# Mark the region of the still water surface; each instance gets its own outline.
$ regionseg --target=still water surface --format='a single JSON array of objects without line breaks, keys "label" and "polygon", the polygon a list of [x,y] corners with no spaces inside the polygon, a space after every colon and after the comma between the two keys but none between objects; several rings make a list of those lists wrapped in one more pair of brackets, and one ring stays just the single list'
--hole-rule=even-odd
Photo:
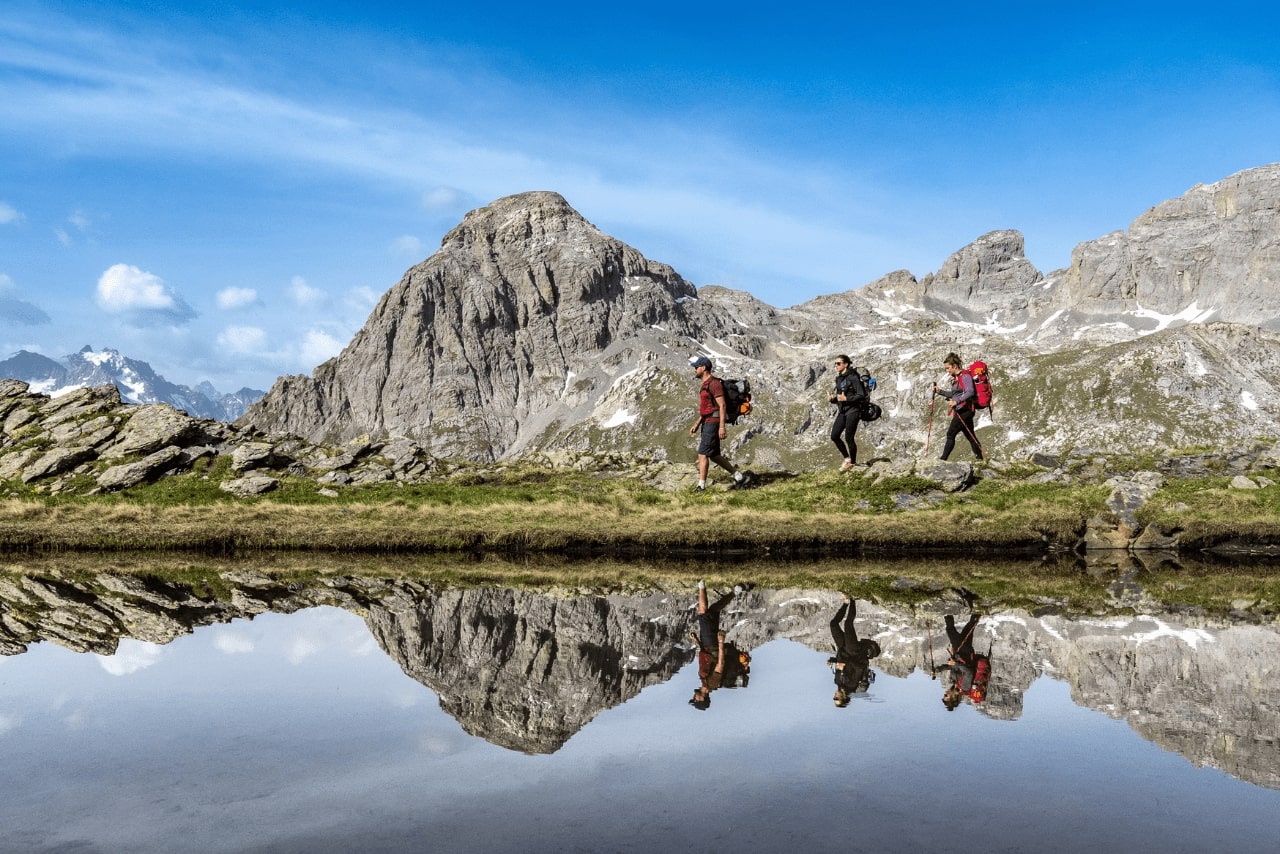
[{"label": "still water surface", "polygon": [[[607,638],[576,637],[568,605],[540,639],[523,617],[504,630],[490,590],[485,613],[432,610],[429,620],[412,597],[383,602],[384,616],[322,606],[203,626],[163,644],[122,637],[113,655],[72,651],[46,641],[0,659],[0,850],[17,852],[332,851],[786,851],[815,848],[906,852],[951,847],[992,851],[1280,851],[1280,767],[1273,708],[1235,708],[1248,699],[1183,705],[1167,691],[1197,689],[1169,683],[1112,696],[1157,697],[1146,709],[1093,708],[1107,678],[1136,680],[1171,657],[1180,672],[1198,672],[1214,644],[1274,652],[1275,631],[1246,626],[1243,637],[1155,622],[1089,626],[988,617],[994,671],[1038,668],[986,708],[967,702],[949,713],[940,701],[944,683],[907,656],[945,650],[943,636],[923,638],[899,616],[860,602],[866,630],[884,641],[873,686],[844,709],[834,707],[826,622],[839,599],[832,594],[755,592],[762,629],[747,607],[724,622],[753,654],[749,686],[715,691],[711,708],[700,712],[686,702],[700,681],[691,652],[674,645],[679,659],[665,669],[643,654],[684,634],[682,622],[659,630],[663,605],[685,619],[689,600],[602,598],[589,604],[610,632],[627,606],[639,616],[625,632],[651,634],[620,659],[643,677],[624,684],[608,654],[565,661],[568,646],[606,648]],[[1242,739],[1236,713],[1259,726],[1235,776],[1205,764],[1205,743]],[[1032,629],[1058,635],[1074,652],[1037,651]],[[1164,748],[1139,733],[1151,716],[1161,717]],[[514,614],[531,613],[539,604],[507,591]],[[444,635],[452,658],[424,664]],[[1068,672],[1093,660],[1105,677]],[[605,683],[616,683],[616,700],[600,700]],[[535,651],[522,659],[510,652],[528,641]],[[504,653],[482,638],[508,637]]]}]

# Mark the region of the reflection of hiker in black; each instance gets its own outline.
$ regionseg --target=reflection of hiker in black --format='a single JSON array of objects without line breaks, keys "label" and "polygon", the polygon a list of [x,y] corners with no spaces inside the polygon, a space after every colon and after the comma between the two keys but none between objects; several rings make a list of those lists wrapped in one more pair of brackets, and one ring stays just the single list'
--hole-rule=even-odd
[{"label": "reflection of hiker in black", "polygon": [[844,595],[842,605],[830,622],[830,627],[837,654],[828,659],[828,665],[834,665],[836,691],[833,698],[836,707],[843,708],[848,706],[851,694],[867,692],[875,674],[870,669],[869,659],[878,656],[880,651],[878,644],[872,640],[859,640],[855,628],[856,604],[848,595]]},{"label": "reflection of hiker in black", "polygon": [[983,451],[975,433],[974,422],[977,401],[976,390],[972,374],[963,368],[960,356],[952,351],[944,358],[944,366],[951,379],[949,389],[943,390],[934,383],[933,394],[948,398],[950,419],[944,447],[940,459],[946,462],[954,448],[957,436],[963,433],[970,443],[974,456],[980,461],[984,459]]},{"label": "reflection of hiker in black", "polygon": [[745,686],[748,680],[749,666],[749,655],[738,650],[734,644],[725,642],[725,632],[720,629],[720,614],[724,608],[743,588],[739,585],[709,605],[705,582],[698,581],[698,598],[693,639],[697,645],[700,683],[689,703],[700,711],[709,708],[711,691],[721,687],[732,687],[740,681]]},{"label": "reflection of hiker in black", "polygon": [[947,671],[951,674],[951,683],[944,692],[943,702],[949,712],[954,710],[966,696],[978,703],[983,701],[990,674],[989,656],[978,654],[973,648],[973,634],[981,615],[973,613],[963,628],[957,630],[953,616],[949,614],[945,617],[946,630],[949,641],[949,657],[946,663],[934,668],[934,672]]}]

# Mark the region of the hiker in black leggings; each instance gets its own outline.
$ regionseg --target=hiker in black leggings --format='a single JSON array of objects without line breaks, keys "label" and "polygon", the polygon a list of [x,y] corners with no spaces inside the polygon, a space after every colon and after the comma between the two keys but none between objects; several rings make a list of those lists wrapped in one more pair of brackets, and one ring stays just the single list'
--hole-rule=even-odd
[{"label": "hiker in black leggings", "polygon": [[973,423],[976,410],[976,391],[972,375],[962,367],[962,363],[958,354],[951,352],[944,358],[944,367],[951,378],[950,389],[944,390],[934,384],[932,393],[949,399],[949,408],[950,421],[943,450],[940,459],[946,462],[954,448],[957,436],[963,434],[968,440],[974,455],[980,461],[984,459],[983,451],[977,439]]},{"label": "hiker in black leggings", "polygon": [[831,429],[830,437],[843,458],[841,470],[848,470],[857,463],[857,447],[854,439],[867,399],[866,391],[848,356],[841,353],[833,362],[837,372],[834,382],[835,389],[828,401],[837,405],[838,411]]}]

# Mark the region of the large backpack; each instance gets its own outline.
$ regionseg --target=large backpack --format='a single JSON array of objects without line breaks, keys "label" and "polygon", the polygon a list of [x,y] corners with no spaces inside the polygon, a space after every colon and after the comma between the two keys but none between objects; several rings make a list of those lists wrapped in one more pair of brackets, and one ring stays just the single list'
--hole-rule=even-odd
[{"label": "large backpack", "polygon": [[740,416],[749,415],[752,410],[751,386],[747,379],[722,379],[726,406],[725,420],[727,424],[735,424]]},{"label": "large backpack", "polygon": [[877,383],[876,378],[872,376],[866,367],[859,366],[854,369],[856,375],[862,384],[866,397],[866,402],[859,418],[865,422],[875,421],[882,416],[882,408],[870,401],[871,392],[875,390]]},{"label": "large backpack", "polygon": [[973,362],[966,370],[970,375],[973,381],[975,390],[975,409],[990,409],[993,397],[987,364],[983,361],[979,360]]}]

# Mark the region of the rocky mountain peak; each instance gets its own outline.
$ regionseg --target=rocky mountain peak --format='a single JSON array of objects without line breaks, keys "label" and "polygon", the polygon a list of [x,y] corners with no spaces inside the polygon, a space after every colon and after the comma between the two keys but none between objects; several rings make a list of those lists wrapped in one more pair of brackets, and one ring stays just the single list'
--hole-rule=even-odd
[{"label": "rocky mountain peak", "polygon": [[1034,305],[1032,287],[1044,277],[1024,255],[1025,241],[1021,232],[1014,230],[1000,230],[987,233],[947,258],[937,273],[924,277],[921,281],[923,307],[956,319],[978,322],[1000,312],[1025,312]]},{"label": "rocky mountain peak", "polygon": [[532,192],[504,198],[468,214],[444,239],[440,251],[412,269],[384,296],[362,329],[341,355],[319,367],[312,377],[284,377],[243,420],[264,429],[295,433],[309,438],[341,441],[362,434],[406,436],[424,441],[435,453],[490,459],[511,451],[559,420],[573,421],[570,412],[609,386],[611,375],[602,369],[601,359],[624,358],[635,347],[669,346],[696,333],[681,304],[697,295],[694,288],[667,265],[650,261],[634,249],[600,232],[554,192]]}]

